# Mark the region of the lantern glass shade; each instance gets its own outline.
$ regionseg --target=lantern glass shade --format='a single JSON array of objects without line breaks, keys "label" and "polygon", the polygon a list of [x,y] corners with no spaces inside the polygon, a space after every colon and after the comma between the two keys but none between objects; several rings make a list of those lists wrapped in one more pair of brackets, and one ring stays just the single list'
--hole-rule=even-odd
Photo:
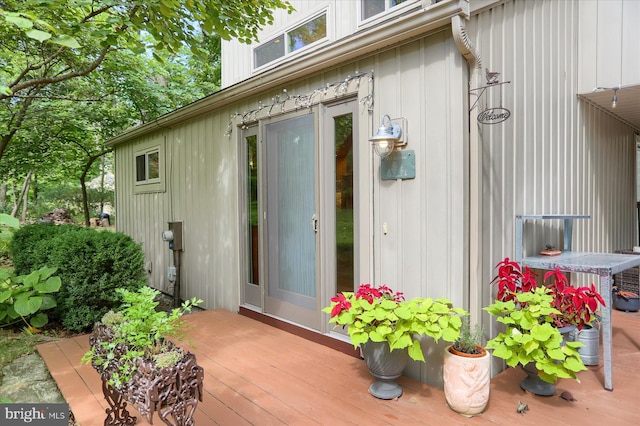
[{"label": "lantern glass shade", "polygon": [[[379,128],[377,134],[369,139],[374,148],[375,153],[382,158],[386,157],[392,153],[395,147],[395,144],[399,141],[402,131],[400,125],[393,123],[388,115],[385,115],[382,120],[382,124]],[[389,120],[386,126],[385,124],[385,119]]]}]

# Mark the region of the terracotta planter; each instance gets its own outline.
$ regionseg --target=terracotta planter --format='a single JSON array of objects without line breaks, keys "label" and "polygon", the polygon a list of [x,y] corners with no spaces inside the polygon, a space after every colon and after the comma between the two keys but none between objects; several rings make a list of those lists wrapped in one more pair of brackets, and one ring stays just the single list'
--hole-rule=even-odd
[{"label": "terracotta planter", "polygon": [[[179,426],[194,425],[193,417],[198,401],[202,401],[203,373],[203,368],[197,365],[195,355],[188,352],[174,366],[166,368],[157,368],[154,362],[140,358],[136,360],[136,369],[130,381],[117,389],[107,383],[117,370],[117,365],[105,369],[102,365],[91,364],[101,376],[103,393],[109,406],[106,411],[107,417],[104,422],[104,426],[117,425],[135,425],[136,417],[131,416],[126,408],[127,402],[133,405],[142,416],[152,425],[153,413],[157,412],[160,418],[165,424]],[[96,324],[90,336],[90,345],[97,353],[104,352],[101,342],[109,342],[112,338],[112,333],[110,328],[102,324]],[[116,356],[126,353],[127,348],[118,346],[116,350]],[[173,344],[169,342],[169,348],[176,348]]]},{"label": "terracotta planter", "polygon": [[401,376],[403,371],[407,364],[409,358],[407,349],[390,351],[389,346],[387,342],[375,342],[369,341],[361,345],[363,357],[371,374],[377,379],[369,388],[369,392],[374,396],[381,399],[393,399],[402,396],[402,388],[395,380]]},{"label": "terracotta planter", "polygon": [[445,397],[448,405],[453,410],[466,416],[478,415],[483,412],[489,400],[490,388],[490,354],[483,348],[479,347],[481,354],[468,354],[455,351],[452,345],[445,348],[444,355],[443,376]]}]

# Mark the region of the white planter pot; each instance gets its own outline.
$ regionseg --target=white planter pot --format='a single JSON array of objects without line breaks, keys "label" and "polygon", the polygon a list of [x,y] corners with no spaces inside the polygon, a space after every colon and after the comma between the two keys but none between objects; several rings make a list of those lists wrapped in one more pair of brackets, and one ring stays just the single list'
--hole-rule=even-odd
[{"label": "white planter pot", "polygon": [[483,412],[489,400],[490,386],[490,354],[486,351],[482,355],[474,357],[457,355],[452,353],[449,345],[444,352],[444,362],[443,371],[444,391],[447,403],[451,409],[465,416],[477,415]]}]

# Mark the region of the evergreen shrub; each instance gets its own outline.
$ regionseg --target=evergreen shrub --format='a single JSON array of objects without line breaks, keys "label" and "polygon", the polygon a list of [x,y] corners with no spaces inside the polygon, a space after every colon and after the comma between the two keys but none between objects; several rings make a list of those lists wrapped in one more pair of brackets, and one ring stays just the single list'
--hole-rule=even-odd
[{"label": "evergreen shrub", "polygon": [[47,253],[40,253],[37,246],[43,241],[53,238],[62,233],[79,231],[79,227],[71,224],[57,225],[50,223],[37,223],[39,224],[26,225],[14,231],[13,236],[10,242],[9,249],[16,275],[27,275],[32,271],[40,268],[34,266],[42,263],[42,257],[47,257]]},{"label": "evergreen shrub", "polygon": [[[32,246],[28,248],[32,260],[23,262],[31,270],[45,266],[58,267],[58,275],[62,281],[62,287],[56,297],[58,305],[53,315],[69,330],[78,331],[89,330],[106,312],[119,306],[120,300],[115,288],[122,288],[132,291],[136,291],[147,283],[144,273],[144,256],[140,246],[127,235],[116,232],[100,231],[90,228],[65,225],[52,226],[45,224],[23,226],[14,236],[13,248],[25,248],[21,233],[24,229],[41,226],[40,230],[30,229],[25,231]],[[14,259],[22,255],[14,251]],[[55,228],[75,228],[62,231]],[[39,241],[35,241],[34,235],[40,235]],[[41,229],[53,231],[49,235]]]}]

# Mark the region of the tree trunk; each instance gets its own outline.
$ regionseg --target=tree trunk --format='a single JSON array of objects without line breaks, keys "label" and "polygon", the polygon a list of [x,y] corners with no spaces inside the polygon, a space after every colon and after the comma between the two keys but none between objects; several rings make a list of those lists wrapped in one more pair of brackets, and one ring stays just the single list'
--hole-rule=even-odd
[{"label": "tree trunk", "polygon": [[28,192],[27,195],[24,197],[23,202],[22,214],[21,219],[22,223],[25,223],[26,221],[27,212],[28,204]]},{"label": "tree trunk", "polygon": [[86,186],[86,177],[92,164],[99,158],[112,150],[110,149],[106,149],[101,152],[94,155],[89,156],[82,173],[80,177],[81,188],[82,194],[83,200],[82,198],[83,209],[85,221],[85,226],[90,228],[90,216],[88,206],[88,196]]},{"label": "tree trunk", "polygon": [[0,211],[4,211],[6,203],[7,188],[7,184],[3,182],[0,186]]},{"label": "tree trunk", "polygon": [[26,177],[21,191],[12,211],[11,216],[16,217],[19,207],[23,199],[24,197],[25,199],[29,188],[31,179],[32,171],[29,171]]}]

